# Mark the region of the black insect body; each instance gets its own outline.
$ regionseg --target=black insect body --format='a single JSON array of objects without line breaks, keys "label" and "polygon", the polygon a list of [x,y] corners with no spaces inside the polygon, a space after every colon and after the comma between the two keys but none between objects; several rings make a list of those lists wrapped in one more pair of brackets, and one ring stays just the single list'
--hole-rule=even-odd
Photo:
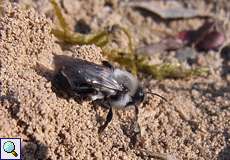
[{"label": "black insect body", "polygon": [[135,106],[136,116],[138,113],[138,106],[144,99],[145,95],[143,90],[136,77],[126,71],[119,69],[115,68],[109,63],[104,60],[103,65],[98,65],[94,63],[79,59],[74,59],[70,57],[66,56],[55,56],[54,60],[56,68],[55,76],[54,77],[52,83],[56,88],[65,92],[72,96],[76,96],[82,98],[88,98],[97,103],[109,109],[109,111],[105,123],[99,128],[99,132],[103,131],[112,119],[113,115],[112,108],[125,108],[129,106]]}]

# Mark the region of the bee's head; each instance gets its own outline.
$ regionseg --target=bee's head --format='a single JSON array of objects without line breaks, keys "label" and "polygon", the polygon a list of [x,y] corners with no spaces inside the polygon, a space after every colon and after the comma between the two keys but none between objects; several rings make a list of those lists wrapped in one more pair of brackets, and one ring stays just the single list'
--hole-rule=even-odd
[{"label": "bee's head", "polygon": [[159,97],[165,101],[168,102],[168,100],[160,95],[156,93],[150,92],[144,92],[143,88],[142,87],[138,87],[134,95],[132,96],[134,104],[138,104],[143,102],[145,97],[145,94],[149,94],[154,95]]},{"label": "bee's head", "polygon": [[135,104],[138,104],[144,101],[145,94],[142,88],[140,87],[138,87],[133,97],[132,97]]}]

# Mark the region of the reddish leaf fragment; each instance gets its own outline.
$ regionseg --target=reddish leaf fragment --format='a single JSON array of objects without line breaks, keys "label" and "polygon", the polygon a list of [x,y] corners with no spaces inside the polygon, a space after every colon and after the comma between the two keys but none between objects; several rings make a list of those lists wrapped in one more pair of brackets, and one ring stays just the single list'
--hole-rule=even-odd
[{"label": "reddish leaf fragment", "polygon": [[184,44],[191,44],[192,43],[194,38],[193,38],[195,35],[195,31],[181,31],[183,32],[179,32],[176,37],[180,39]]},{"label": "reddish leaf fragment", "polygon": [[200,51],[216,50],[221,46],[222,46],[225,40],[225,37],[223,32],[218,31],[219,27],[216,22],[205,22],[203,25],[196,30],[191,30],[179,32],[176,37],[183,41],[183,43],[187,45],[191,45],[195,46],[196,49]]},{"label": "reddish leaf fragment", "polygon": [[220,48],[218,47],[221,47],[225,41],[225,37],[224,34],[217,31],[213,31],[209,33],[203,38],[203,39],[198,42],[200,43],[197,43],[196,48],[201,51],[216,50]]},{"label": "reddish leaf fragment", "polygon": [[215,24],[213,23],[215,22],[205,22],[204,24],[197,29],[195,30],[191,30],[183,31],[178,33],[177,37],[183,41],[185,43],[189,45],[193,45],[191,44],[196,43],[199,41],[207,34],[212,30]]}]

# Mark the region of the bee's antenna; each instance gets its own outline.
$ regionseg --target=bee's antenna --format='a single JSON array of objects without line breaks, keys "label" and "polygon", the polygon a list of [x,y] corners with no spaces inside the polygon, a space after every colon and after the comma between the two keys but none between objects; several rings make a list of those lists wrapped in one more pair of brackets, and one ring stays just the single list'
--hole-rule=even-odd
[{"label": "bee's antenna", "polygon": [[159,97],[165,101],[169,103],[169,101],[164,97],[156,93],[150,92],[145,92],[148,94],[154,95]]}]

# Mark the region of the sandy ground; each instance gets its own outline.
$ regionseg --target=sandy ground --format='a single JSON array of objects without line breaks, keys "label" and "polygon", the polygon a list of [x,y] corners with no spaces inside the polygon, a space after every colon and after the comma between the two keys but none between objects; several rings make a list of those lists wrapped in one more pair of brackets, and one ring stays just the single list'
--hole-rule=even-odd
[{"label": "sandy ground", "polygon": [[[75,46],[68,51],[62,49],[50,33],[51,29],[54,25],[53,13],[47,1],[21,1],[22,8],[15,4],[3,4],[4,11],[0,18],[0,133],[0,137],[21,137],[23,141],[23,159],[53,159],[157,159],[132,147],[132,121],[135,113],[132,109],[117,111],[112,122],[100,137],[97,132],[99,127],[104,121],[107,111],[98,106],[94,106],[89,102],[78,103],[72,99],[65,99],[57,96],[51,87],[50,74],[43,71],[41,66],[52,69],[53,54],[62,54],[85,59],[98,63],[103,59],[100,48],[93,45]],[[170,105],[161,101],[156,97],[147,96],[146,101],[140,107],[139,122],[142,134],[142,140],[141,149],[148,151],[167,154],[168,159],[184,159],[207,160],[215,159],[230,160],[230,86],[228,80],[220,76],[222,70],[220,66],[222,62],[217,55],[217,62],[211,68],[212,74],[207,77],[191,78],[184,80],[167,80],[157,81],[146,77],[143,81],[144,87],[162,95],[175,105]],[[124,24],[128,26],[134,26],[130,29],[132,34],[137,34],[135,42],[141,44],[153,42],[158,39],[151,33],[155,26],[166,28],[165,24],[157,23],[150,17],[145,18],[138,12],[129,8],[125,11],[118,7],[118,1],[114,0],[112,4],[112,11],[104,6],[104,1],[97,2],[93,1],[75,1],[71,6],[69,1],[62,3],[67,19],[73,30],[79,30],[79,20],[84,19],[85,23],[89,25],[91,30],[96,30],[103,26],[113,23]],[[182,29],[188,26],[192,27],[202,23],[196,19],[185,22],[181,21],[169,23],[172,30],[180,23]],[[29,4],[29,9],[23,8]],[[84,26],[82,32],[87,32]],[[140,28],[142,23],[147,25]],[[72,6],[79,9],[71,9]]]}]

